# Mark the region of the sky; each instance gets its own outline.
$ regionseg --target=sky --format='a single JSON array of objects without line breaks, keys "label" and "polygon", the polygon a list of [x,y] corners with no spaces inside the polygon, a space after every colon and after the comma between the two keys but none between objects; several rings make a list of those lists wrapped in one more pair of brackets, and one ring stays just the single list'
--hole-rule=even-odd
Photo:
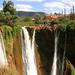
[{"label": "sky", "polygon": [[[75,0],[12,0],[10,1],[14,2],[14,6],[17,10],[18,11],[29,11],[42,12],[48,13],[48,14],[57,12],[58,13],[62,13],[63,9],[66,9],[67,10],[66,13],[69,13],[71,8],[72,8],[73,5],[75,5]],[[0,3],[0,9],[1,11],[2,7],[3,0],[1,0]],[[5,0],[7,1],[9,0]]]}]

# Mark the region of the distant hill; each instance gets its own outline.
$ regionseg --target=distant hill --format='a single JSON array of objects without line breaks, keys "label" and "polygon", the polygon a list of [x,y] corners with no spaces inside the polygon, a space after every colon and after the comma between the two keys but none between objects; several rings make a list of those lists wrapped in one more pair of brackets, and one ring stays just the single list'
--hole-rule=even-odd
[{"label": "distant hill", "polygon": [[21,11],[17,11],[17,14],[21,17],[26,17],[31,16],[29,17],[34,17],[36,13],[37,13],[43,16],[44,15],[46,14],[43,12],[29,12]]}]

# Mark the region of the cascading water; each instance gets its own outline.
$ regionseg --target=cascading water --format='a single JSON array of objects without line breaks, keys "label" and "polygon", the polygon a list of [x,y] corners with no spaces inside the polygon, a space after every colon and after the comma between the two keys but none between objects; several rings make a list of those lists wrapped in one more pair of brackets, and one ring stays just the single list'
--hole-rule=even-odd
[{"label": "cascading water", "polygon": [[63,55],[62,64],[61,75],[63,75],[64,71],[64,65],[65,53],[65,49]]},{"label": "cascading water", "polygon": [[7,60],[6,55],[4,44],[3,39],[1,32],[0,33],[0,66],[7,66],[8,64]]},{"label": "cascading water", "polygon": [[34,49],[35,35],[35,29],[34,31],[32,40],[32,44],[31,45],[31,40],[29,36],[29,34],[26,28],[24,27],[22,27],[22,52],[23,62],[24,66],[23,64],[24,75],[37,75],[37,71],[35,63],[35,58]]},{"label": "cascading water", "polygon": [[64,63],[66,51],[66,44],[67,38],[66,40],[67,36],[66,31],[65,32],[65,39],[64,46],[64,50],[62,62],[62,66],[61,75],[63,75],[64,71]]},{"label": "cascading water", "polygon": [[57,51],[58,39],[58,34],[56,29],[55,31],[55,41],[54,54],[53,63],[52,68],[51,75],[56,75],[57,73]]}]

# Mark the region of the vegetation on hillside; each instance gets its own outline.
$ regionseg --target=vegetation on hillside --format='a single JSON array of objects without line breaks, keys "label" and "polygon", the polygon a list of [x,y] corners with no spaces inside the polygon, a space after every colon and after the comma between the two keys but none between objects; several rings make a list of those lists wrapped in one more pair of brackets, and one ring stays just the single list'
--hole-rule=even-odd
[{"label": "vegetation on hillside", "polygon": [[19,17],[16,13],[16,8],[14,8],[14,3],[11,1],[4,1],[3,4],[3,10],[0,11],[0,26],[4,25],[13,26],[18,25],[22,26],[20,25],[30,24],[34,25],[38,24],[36,25],[43,24],[50,25],[59,24],[63,30],[64,29],[67,27],[71,27],[69,28],[74,29],[75,28],[75,24],[74,19],[71,19],[71,17],[74,15],[70,15],[70,18],[67,17],[63,15],[62,15],[60,19],[54,19],[52,20],[44,19],[44,16],[39,15],[41,14],[36,13],[34,17]]},{"label": "vegetation on hillside", "polygon": [[63,31],[67,30],[65,29],[70,29],[74,30],[75,28],[75,20],[71,20],[71,19],[64,17],[60,17],[62,18],[55,20],[53,20],[49,23],[52,25],[56,24],[59,25],[59,29]]}]

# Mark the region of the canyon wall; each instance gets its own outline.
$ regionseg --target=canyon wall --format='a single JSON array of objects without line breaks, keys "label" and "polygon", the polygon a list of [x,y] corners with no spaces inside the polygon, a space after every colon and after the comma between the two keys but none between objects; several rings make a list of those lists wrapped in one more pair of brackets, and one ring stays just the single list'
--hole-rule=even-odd
[{"label": "canyon wall", "polygon": [[[54,50],[54,30],[50,31],[49,29],[36,29],[35,44],[35,49],[36,59],[38,74],[41,75],[50,75],[52,67],[53,60]],[[60,75],[61,71],[60,70],[61,66],[60,65],[62,64],[63,54],[65,49],[66,55],[65,53],[66,58],[65,56],[65,61],[68,60],[72,63],[71,64],[75,66],[75,32],[74,34],[75,30],[67,30],[66,33],[58,29],[59,33],[60,31],[58,46],[58,61],[57,59],[58,64],[56,65],[58,65],[58,69],[57,72],[58,70],[58,75]],[[22,49],[21,38],[20,31],[15,38],[10,42],[10,48],[8,48],[10,52],[7,52],[7,56],[10,57],[8,56],[12,56],[13,59],[12,60],[14,64],[16,67],[16,69],[20,75],[24,74],[23,73],[22,66],[23,68],[22,57]],[[30,38],[32,38],[32,36],[33,30],[36,28],[31,28],[27,27],[28,30],[30,34]],[[64,71],[64,75],[69,75],[65,72],[68,72],[67,69],[63,69],[66,71]],[[65,66],[70,68],[71,71],[71,66],[67,66],[67,65]],[[65,40],[65,33],[67,37],[66,38],[66,43]],[[65,42],[66,44],[66,48],[64,48],[65,46]]]}]

